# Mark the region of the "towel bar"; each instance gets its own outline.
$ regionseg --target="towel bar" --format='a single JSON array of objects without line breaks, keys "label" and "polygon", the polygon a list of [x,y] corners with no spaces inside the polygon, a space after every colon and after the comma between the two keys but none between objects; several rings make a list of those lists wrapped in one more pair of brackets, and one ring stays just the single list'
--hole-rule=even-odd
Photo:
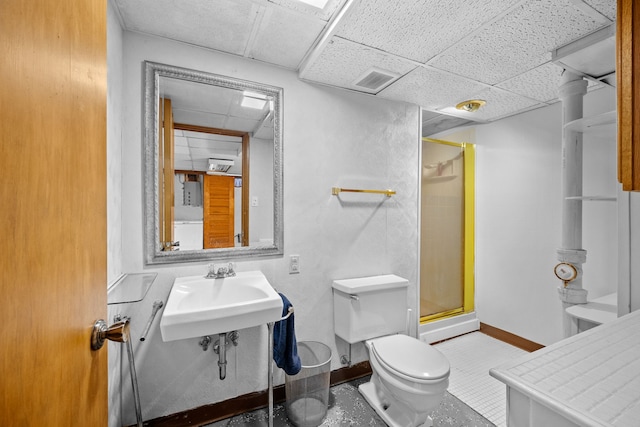
[{"label": "towel bar", "polygon": [[293,306],[290,306],[288,310],[286,315],[279,320],[281,321],[286,320],[288,318],[293,314],[294,310]]},{"label": "towel bar", "polygon": [[388,189],[386,190],[379,190],[357,189],[351,189],[336,187],[332,187],[332,195],[338,195],[342,192],[353,192],[360,193],[381,194],[385,194],[388,198],[396,194],[396,191]]}]

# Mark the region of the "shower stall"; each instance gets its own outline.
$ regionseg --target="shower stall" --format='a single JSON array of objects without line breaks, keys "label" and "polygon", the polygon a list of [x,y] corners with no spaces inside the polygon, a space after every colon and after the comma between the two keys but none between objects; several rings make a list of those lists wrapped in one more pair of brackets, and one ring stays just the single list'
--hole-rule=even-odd
[{"label": "shower stall", "polygon": [[422,146],[421,213],[420,260],[420,338],[428,342],[433,342],[463,333],[478,329],[479,323],[474,314],[474,145],[467,143],[459,143],[423,138]]}]

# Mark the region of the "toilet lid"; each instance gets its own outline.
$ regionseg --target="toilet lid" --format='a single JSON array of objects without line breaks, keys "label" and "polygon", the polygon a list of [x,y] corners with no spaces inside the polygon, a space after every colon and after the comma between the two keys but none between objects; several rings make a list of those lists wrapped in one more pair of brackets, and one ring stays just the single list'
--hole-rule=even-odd
[{"label": "toilet lid", "polygon": [[449,376],[450,366],[448,360],[435,348],[423,342],[411,337],[404,335],[392,335],[373,340],[371,344],[373,350],[380,361],[390,369],[406,376],[420,380],[434,380],[443,378]]}]

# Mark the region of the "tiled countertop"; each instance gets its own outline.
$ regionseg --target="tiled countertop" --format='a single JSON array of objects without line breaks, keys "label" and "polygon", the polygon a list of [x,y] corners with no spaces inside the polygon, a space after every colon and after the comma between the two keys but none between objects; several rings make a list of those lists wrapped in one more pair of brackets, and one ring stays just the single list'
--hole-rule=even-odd
[{"label": "tiled countertop", "polygon": [[640,421],[640,310],[514,360],[491,370],[491,375],[526,396],[577,424],[587,426],[637,426]]}]

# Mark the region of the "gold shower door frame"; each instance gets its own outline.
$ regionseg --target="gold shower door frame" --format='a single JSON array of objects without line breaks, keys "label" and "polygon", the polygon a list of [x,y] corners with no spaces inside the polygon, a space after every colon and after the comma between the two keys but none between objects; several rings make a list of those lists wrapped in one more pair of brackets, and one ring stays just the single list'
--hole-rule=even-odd
[{"label": "gold shower door frame", "polygon": [[[464,176],[463,183],[464,199],[463,216],[463,230],[462,234],[463,238],[463,265],[461,266],[463,293],[461,306],[456,308],[419,317],[422,324],[474,311],[474,265],[475,257],[474,228],[475,220],[474,216],[475,208],[475,145],[467,143],[456,143],[442,140],[427,138],[422,138],[422,142],[427,142],[458,147],[460,147],[463,157],[463,170]],[[421,283],[420,288],[422,288],[422,268],[420,276]],[[419,312],[422,313],[422,307]]]}]

